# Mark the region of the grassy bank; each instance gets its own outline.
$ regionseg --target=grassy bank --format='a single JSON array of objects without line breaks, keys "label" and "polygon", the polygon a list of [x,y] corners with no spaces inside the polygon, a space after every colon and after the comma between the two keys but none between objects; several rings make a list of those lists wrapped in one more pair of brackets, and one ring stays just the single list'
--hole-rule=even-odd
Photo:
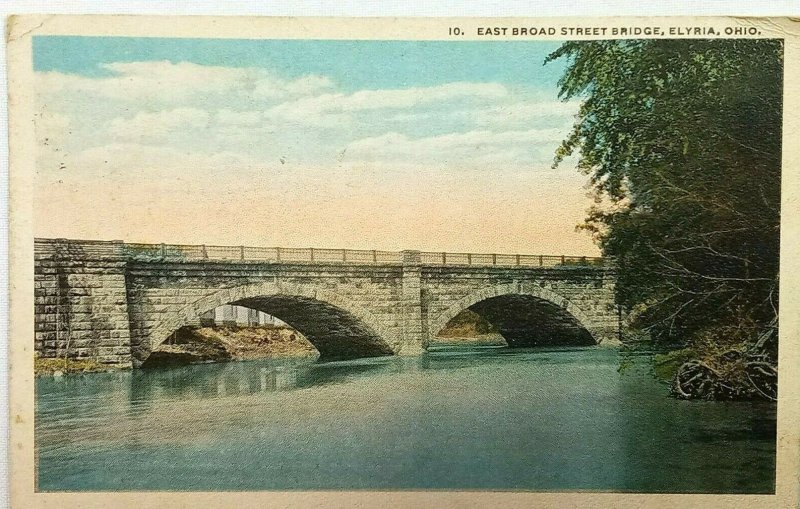
[{"label": "grassy bank", "polygon": [[657,378],[665,382],[672,382],[678,370],[683,363],[697,358],[698,354],[694,349],[686,348],[655,355],[654,360],[654,372]]}]

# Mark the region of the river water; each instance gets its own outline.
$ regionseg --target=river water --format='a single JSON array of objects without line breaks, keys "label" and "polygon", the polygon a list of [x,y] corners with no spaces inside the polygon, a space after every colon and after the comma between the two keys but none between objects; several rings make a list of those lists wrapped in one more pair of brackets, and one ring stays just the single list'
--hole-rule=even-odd
[{"label": "river water", "polygon": [[326,489],[487,489],[502,490],[770,493],[774,491],[776,406],[765,402],[686,402],[669,398],[667,388],[652,377],[643,357],[619,374],[620,353],[609,346],[559,349],[443,348],[415,358],[385,358],[321,364],[310,360],[272,360],[200,365],[158,370],[37,378],[36,427],[38,490],[303,490]]}]

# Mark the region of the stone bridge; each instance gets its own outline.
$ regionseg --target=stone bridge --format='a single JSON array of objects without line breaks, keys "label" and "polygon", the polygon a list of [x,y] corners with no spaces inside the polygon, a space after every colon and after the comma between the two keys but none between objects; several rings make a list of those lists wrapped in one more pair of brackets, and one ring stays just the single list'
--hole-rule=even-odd
[{"label": "stone bridge", "polygon": [[256,309],[282,319],[303,334],[319,350],[321,358],[330,360],[394,354],[412,355],[421,353],[449,321],[465,309],[474,310],[497,328],[511,347],[558,344],[592,344],[617,341],[619,322],[613,297],[614,271],[602,259],[564,256],[372,251],[175,245],[53,239],[35,239],[35,350],[43,357],[65,356],[96,359],[109,364],[138,367],[152,350],[182,326],[197,324],[202,313],[227,303]]}]

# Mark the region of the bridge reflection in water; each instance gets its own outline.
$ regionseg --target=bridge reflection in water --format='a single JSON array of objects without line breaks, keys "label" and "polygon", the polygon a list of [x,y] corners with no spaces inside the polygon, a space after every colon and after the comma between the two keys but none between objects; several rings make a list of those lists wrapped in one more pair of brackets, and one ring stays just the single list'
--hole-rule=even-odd
[{"label": "bridge reflection in water", "polygon": [[129,402],[134,403],[163,398],[188,398],[206,399],[311,388],[344,383],[367,374],[391,373],[415,368],[419,361],[415,358],[383,357],[336,362],[318,363],[310,359],[287,359],[235,362],[215,364],[200,364],[153,371],[149,370],[133,371],[130,383]]},{"label": "bridge reflection in water", "polygon": [[[277,359],[208,364],[199,364],[155,370],[144,370],[121,374],[97,375],[113,377],[115,381],[108,385],[128,387],[125,399],[134,407],[147,406],[149,402],[161,400],[212,399],[317,388],[347,383],[375,376],[426,371],[466,369],[514,361],[521,350],[500,346],[463,346],[444,343],[417,357],[386,357],[322,363],[309,359]],[[561,353],[586,347],[531,348],[542,360],[557,359]],[[55,383],[74,383],[74,380],[63,379]]]},{"label": "bridge reflection in water", "polygon": [[[206,400],[326,387],[384,375],[411,374],[423,371],[455,370],[489,366],[519,360],[514,356],[522,350],[494,346],[486,347],[443,344],[418,357],[385,357],[321,363],[309,358],[295,359],[291,358],[193,365],[150,370],[94,374],[90,377],[75,375],[60,377],[48,377],[37,381],[37,389],[42,395],[38,401],[46,403],[48,394],[69,393],[82,402],[75,407],[81,414],[62,416],[66,419],[111,412],[129,410],[138,414],[146,410],[153,402]],[[542,359],[557,358],[559,354],[576,348],[531,348]]]}]

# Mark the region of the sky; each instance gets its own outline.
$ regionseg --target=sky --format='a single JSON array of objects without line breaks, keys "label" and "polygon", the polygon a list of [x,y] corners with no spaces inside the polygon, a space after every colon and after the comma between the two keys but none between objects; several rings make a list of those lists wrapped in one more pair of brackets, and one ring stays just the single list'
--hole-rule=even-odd
[{"label": "sky", "polygon": [[575,230],[590,205],[585,176],[576,171],[573,159],[552,170],[553,153],[572,126],[579,103],[559,101],[556,87],[565,63],[542,64],[557,43],[537,41],[363,41],[192,39],[34,36],[33,57],[38,101],[36,131],[40,149],[37,156],[35,232],[37,236],[174,243],[468,252],[596,255],[597,251],[587,234]]}]

